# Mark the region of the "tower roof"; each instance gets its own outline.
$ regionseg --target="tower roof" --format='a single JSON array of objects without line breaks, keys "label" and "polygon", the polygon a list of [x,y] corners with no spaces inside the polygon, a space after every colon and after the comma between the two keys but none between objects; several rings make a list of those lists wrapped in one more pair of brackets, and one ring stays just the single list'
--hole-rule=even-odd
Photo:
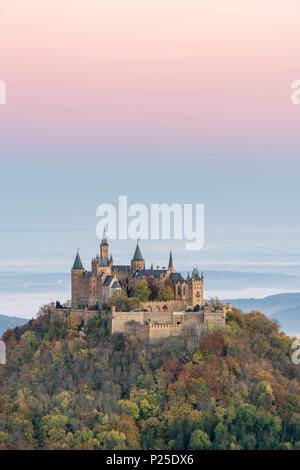
[{"label": "tower roof", "polygon": [[101,245],[108,245],[106,233],[106,231],[104,227],[103,235],[101,243]]},{"label": "tower roof", "polygon": [[139,247],[139,243],[137,241],[137,244],[134,255],[132,261],[144,261],[143,257],[142,256],[141,251]]},{"label": "tower roof", "polygon": [[195,280],[200,280],[200,278],[199,273],[197,268],[194,268],[192,274],[192,279]]},{"label": "tower roof", "polygon": [[72,270],[73,269],[84,269],[84,268],[79,255],[79,251],[77,251],[77,253],[73,266]]},{"label": "tower roof", "polygon": [[173,267],[173,263],[172,250],[170,250],[169,263],[168,267],[170,268],[168,269],[172,269]]}]

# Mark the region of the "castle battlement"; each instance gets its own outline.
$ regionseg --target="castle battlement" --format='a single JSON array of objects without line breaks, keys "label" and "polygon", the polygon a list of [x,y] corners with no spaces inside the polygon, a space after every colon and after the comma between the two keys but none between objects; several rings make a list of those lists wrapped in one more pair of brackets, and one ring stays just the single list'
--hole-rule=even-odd
[{"label": "castle battlement", "polygon": [[150,328],[182,328],[182,324],[157,324],[149,323]]}]

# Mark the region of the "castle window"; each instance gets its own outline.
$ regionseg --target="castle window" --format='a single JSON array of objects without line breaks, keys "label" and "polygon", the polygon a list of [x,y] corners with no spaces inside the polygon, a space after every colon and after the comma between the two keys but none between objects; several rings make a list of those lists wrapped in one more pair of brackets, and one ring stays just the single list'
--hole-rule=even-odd
[{"label": "castle window", "polygon": [[177,291],[178,295],[180,295],[181,291],[180,286],[178,286]]}]

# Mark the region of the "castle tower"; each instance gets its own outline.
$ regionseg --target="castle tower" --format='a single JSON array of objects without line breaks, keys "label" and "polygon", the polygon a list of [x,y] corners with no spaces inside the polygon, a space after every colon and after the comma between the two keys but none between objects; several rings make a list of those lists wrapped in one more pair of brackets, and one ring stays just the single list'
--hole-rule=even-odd
[{"label": "castle tower", "polygon": [[72,268],[71,275],[71,281],[72,303],[72,307],[74,308],[78,308],[78,304],[81,296],[81,278],[85,270],[81,261],[81,259],[79,255],[79,251],[77,251],[76,257]]},{"label": "castle tower", "polygon": [[170,250],[169,262],[168,267],[168,271],[173,272],[175,271],[173,267],[173,263],[172,250]]},{"label": "castle tower", "polygon": [[133,258],[131,261],[131,270],[134,272],[141,269],[145,269],[145,262],[142,256],[139,246],[139,242],[137,242],[137,244]]},{"label": "castle tower", "polygon": [[102,240],[100,246],[100,258],[103,260],[108,260],[109,256],[109,246],[107,241],[106,232],[104,228],[104,230]]},{"label": "castle tower", "polygon": [[197,268],[193,268],[192,276],[187,278],[188,288],[188,301],[191,306],[194,307],[198,304],[200,308],[204,305],[203,293],[204,289],[204,279],[203,272],[200,278],[200,276]]}]

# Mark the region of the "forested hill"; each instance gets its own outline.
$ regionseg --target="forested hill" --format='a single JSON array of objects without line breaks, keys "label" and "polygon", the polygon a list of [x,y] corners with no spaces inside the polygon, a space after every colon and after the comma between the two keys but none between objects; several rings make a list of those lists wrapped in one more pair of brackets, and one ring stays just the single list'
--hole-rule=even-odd
[{"label": "forested hill", "polygon": [[161,346],[145,347],[134,337],[107,334],[105,323],[98,319],[91,320],[83,332],[81,322],[71,316],[63,324],[46,314],[22,327],[7,331],[4,335],[8,352],[7,366],[0,365],[0,449],[7,449],[261,449],[300,449],[300,366],[293,365],[291,358],[292,339],[279,332],[276,325],[259,313],[243,314],[236,310],[228,314],[226,327],[216,329],[196,338],[175,338],[165,341]]}]

